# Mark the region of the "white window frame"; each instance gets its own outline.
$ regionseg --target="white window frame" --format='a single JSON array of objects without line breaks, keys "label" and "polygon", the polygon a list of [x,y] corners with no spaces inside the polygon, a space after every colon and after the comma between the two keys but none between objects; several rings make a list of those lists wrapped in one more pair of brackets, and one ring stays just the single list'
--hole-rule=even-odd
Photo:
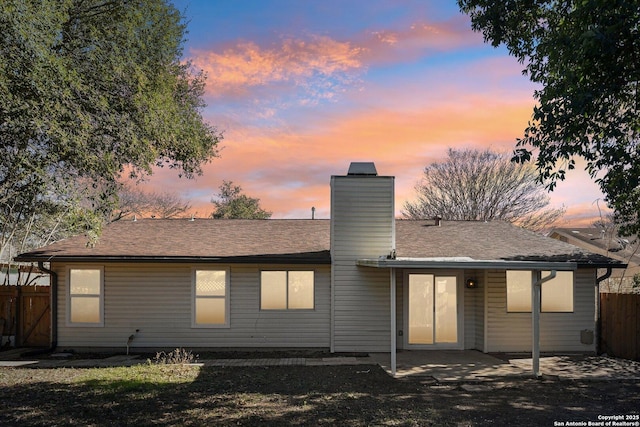
[{"label": "white window frame", "polygon": [[[192,285],[191,288],[191,328],[205,328],[209,329],[230,328],[230,267],[192,267],[191,278]],[[219,296],[196,296],[196,271],[225,271],[225,292],[223,297]],[[214,299],[220,299],[224,298],[225,302],[225,322],[218,324],[212,324],[196,323],[196,302],[197,298]]]},{"label": "white window frame", "polygon": [[[260,286],[259,307],[260,311],[273,312],[282,311],[280,312],[289,311],[293,311],[297,312],[304,311],[315,311],[316,307],[315,303],[316,301],[316,279],[315,281],[316,271],[313,269],[280,269],[266,270],[260,270]],[[312,285],[313,301],[311,308],[289,308],[289,272],[311,272],[313,279]],[[285,296],[285,308],[277,308],[273,309],[267,308],[263,308],[262,299],[262,276],[264,272],[284,272],[286,276],[285,289],[286,293]]]},{"label": "white window frame", "polygon": [[[67,306],[66,313],[66,326],[71,327],[104,327],[104,266],[92,265],[71,265],[66,267],[66,292],[67,290],[66,301]],[[71,293],[71,270],[96,270],[100,272],[100,289],[99,294],[79,294],[75,296]],[[97,296],[99,299],[99,322],[72,322],[71,317],[72,299],[87,297],[95,298]]]},{"label": "white window frame", "polygon": [[[540,313],[575,313],[575,279],[576,275],[574,271],[570,271],[572,277],[571,284],[571,310],[564,311],[556,310],[546,310],[543,306],[543,298],[542,296],[546,287],[555,285],[552,283],[559,278],[557,277],[549,281],[545,282],[541,285],[540,296]],[[507,271],[505,271],[506,313],[531,313],[531,308],[527,310],[509,310],[509,306],[508,302],[509,298],[508,285]],[[531,288],[532,284],[530,283],[528,287],[528,291],[530,306],[531,307]],[[542,272],[543,277],[550,273],[546,270]],[[529,276],[532,274],[530,270],[526,270]]]},{"label": "white window frame", "polygon": [[[555,278],[547,282],[542,283],[540,295],[541,299],[540,305],[540,309],[542,313],[573,313],[575,310],[575,280],[576,274],[572,271],[566,272],[558,271]],[[543,297],[546,287],[554,286],[554,281],[559,279],[558,275],[563,273],[571,273],[571,310],[545,310]],[[543,272],[543,277],[549,274],[549,271]]]}]

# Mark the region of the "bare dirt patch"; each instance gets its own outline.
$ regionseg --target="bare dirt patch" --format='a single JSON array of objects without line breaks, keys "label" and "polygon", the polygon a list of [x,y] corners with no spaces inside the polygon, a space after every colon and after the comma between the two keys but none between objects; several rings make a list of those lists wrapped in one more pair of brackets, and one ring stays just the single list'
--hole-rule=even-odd
[{"label": "bare dirt patch", "polygon": [[503,382],[439,384],[433,381],[412,379],[394,380],[380,368],[372,365],[344,366],[236,367],[217,368],[211,367],[142,365],[137,367],[73,369],[0,368],[0,425],[119,425],[331,425],[354,426],[377,425],[404,426],[453,425],[521,425],[552,426],[556,422],[597,421],[599,415],[635,415],[640,407],[640,386],[639,382],[531,380],[523,379]]}]

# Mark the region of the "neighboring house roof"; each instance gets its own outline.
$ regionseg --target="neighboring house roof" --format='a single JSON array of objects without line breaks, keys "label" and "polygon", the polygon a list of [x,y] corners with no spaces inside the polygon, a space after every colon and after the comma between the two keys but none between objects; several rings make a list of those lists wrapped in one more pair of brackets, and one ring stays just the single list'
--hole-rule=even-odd
[{"label": "neighboring house roof", "polygon": [[630,268],[640,265],[640,253],[636,253],[638,245],[635,237],[620,237],[615,234],[615,230],[607,231],[600,228],[558,228],[553,230],[548,236],[583,248],[590,251],[613,258],[617,259],[629,264]]},{"label": "neighboring house roof", "polygon": [[[78,236],[58,242],[38,250],[22,254],[16,259],[24,261],[65,261],[124,260],[234,262],[330,263],[330,220],[250,220],[176,219],[170,220],[144,219],[135,221],[123,220],[107,225],[95,245],[88,245],[86,236]],[[542,261],[575,262],[583,266],[610,266],[620,262],[557,240],[548,238],[501,221],[484,222],[472,221],[442,221],[439,227],[432,221],[396,220],[396,257],[419,258],[442,258],[465,257],[477,260]]]}]

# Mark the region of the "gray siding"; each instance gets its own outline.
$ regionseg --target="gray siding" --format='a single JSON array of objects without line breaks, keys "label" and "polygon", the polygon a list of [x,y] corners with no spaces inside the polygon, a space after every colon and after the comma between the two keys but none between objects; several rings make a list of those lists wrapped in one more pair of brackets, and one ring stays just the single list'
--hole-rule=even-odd
[{"label": "gray siding", "polygon": [[486,269],[478,272],[476,277],[479,281],[479,289],[476,290],[476,294],[474,298],[476,318],[475,321],[475,344],[474,348],[481,351],[485,351],[486,309],[485,311],[486,303],[487,273]]},{"label": "gray siding", "polygon": [[[330,266],[306,266],[242,265],[220,266],[230,268],[230,328],[192,328],[191,273],[194,265],[178,264],[159,264],[105,263],[104,268],[104,327],[75,327],[67,325],[66,312],[68,284],[65,265],[53,265],[59,277],[58,346],[62,348],[95,347],[125,347],[128,337],[138,329],[132,348],[178,347],[201,348],[227,347],[231,348],[330,347]],[[260,288],[260,270],[269,268],[315,270],[315,310],[261,311],[259,302]],[[199,264],[200,268],[214,267],[208,264]]]},{"label": "gray siding", "polygon": [[[580,269],[574,273],[574,313],[540,313],[540,341],[541,351],[564,351],[591,352],[595,351],[595,344],[588,345],[580,343],[580,331],[585,330],[595,331],[595,277],[596,271],[592,269]],[[506,271],[487,271],[487,277],[486,339],[487,345],[486,352],[520,352],[531,351],[532,346],[531,337],[531,313],[508,313],[506,307]]]},{"label": "gray siding", "polygon": [[388,351],[390,347],[390,274],[388,270],[357,267],[354,262],[360,258],[375,258],[388,255],[395,245],[394,200],[394,177],[333,176],[331,184],[332,201],[331,236],[331,252],[333,264],[332,275],[333,333],[332,350],[337,352],[348,351]]},{"label": "gray siding", "polygon": [[484,271],[476,270],[464,270],[464,281],[470,278],[475,278],[478,282],[478,288],[474,289],[468,289],[464,286],[464,349],[472,349],[483,350],[484,314],[484,290],[485,284],[484,275]]}]

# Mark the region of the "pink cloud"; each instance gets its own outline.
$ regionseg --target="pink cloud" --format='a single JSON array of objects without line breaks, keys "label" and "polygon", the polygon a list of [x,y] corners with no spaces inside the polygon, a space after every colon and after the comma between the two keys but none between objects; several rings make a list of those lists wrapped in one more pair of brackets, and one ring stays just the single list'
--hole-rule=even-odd
[{"label": "pink cloud", "polygon": [[[310,120],[293,128],[284,126],[271,128],[242,125],[239,121],[230,125],[226,134],[222,156],[205,167],[205,175],[193,182],[176,181],[171,171],[158,171],[153,179],[163,188],[178,189],[182,185],[199,214],[213,211],[209,200],[223,180],[231,180],[241,185],[248,195],[261,198],[263,207],[274,212],[274,217],[308,217],[311,206],[317,207],[318,217],[327,217],[329,213],[328,183],[331,175],[345,173],[350,161],[375,161],[380,174],[396,175],[396,195],[398,212],[406,199],[413,197],[413,187],[427,164],[445,156],[447,148],[461,145],[475,147],[492,146],[497,149],[508,149],[512,147],[514,135],[519,134],[530,113],[530,102],[517,103],[508,99],[494,99],[489,96],[473,95],[453,102],[403,111],[379,107],[363,109],[346,114],[338,111],[316,118],[323,126]],[[483,108],[490,103],[494,109]]]},{"label": "pink cloud", "polygon": [[364,49],[367,62],[394,62],[411,60],[430,52],[437,51],[446,51],[466,47],[483,44],[482,36],[469,30],[469,22],[465,16],[460,15],[444,22],[433,23],[423,22],[417,22],[404,29],[398,30],[386,30],[374,31],[364,37],[361,43]]},{"label": "pink cloud", "polygon": [[302,104],[316,98],[329,98],[353,85],[371,64],[413,60],[431,51],[445,51],[463,46],[482,45],[482,37],[468,30],[468,23],[465,17],[457,17],[442,23],[415,23],[402,30],[385,29],[363,33],[351,40],[337,40],[327,36],[312,35],[306,38],[284,38],[266,47],[251,41],[239,41],[234,44],[222,46],[213,46],[208,49],[194,49],[189,53],[194,65],[207,73],[207,94],[212,97],[242,98],[259,96],[255,89],[266,88],[278,90],[285,88],[300,87],[306,92]]},{"label": "pink cloud", "polygon": [[[213,210],[210,200],[223,180],[231,180],[240,185],[249,196],[260,198],[263,207],[274,212],[274,218],[308,218],[314,205],[318,218],[329,217],[329,181],[331,174],[345,174],[350,161],[374,161],[380,174],[396,176],[396,210],[399,214],[403,202],[414,197],[414,187],[427,163],[444,158],[448,147],[488,147],[503,151],[511,150],[530,118],[533,104],[532,89],[521,77],[519,63],[509,58],[494,58],[438,69],[418,80],[401,81],[382,88],[366,82],[360,90],[344,94],[345,103],[331,108],[311,108],[298,111],[294,121],[276,117],[266,108],[259,124],[242,109],[228,109],[223,113],[209,113],[209,120],[226,131],[221,157],[205,167],[205,175],[194,181],[176,180],[173,171],[159,170],[149,183],[150,187],[179,193],[190,200],[197,214],[204,217]],[[238,43],[218,53],[201,51],[198,57],[209,66],[209,81],[218,73],[214,86],[227,96],[244,92],[253,96],[260,87],[294,84],[309,94],[315,90],[331,95],[331,89],[324,89],[316,76],[351,78],[374,62],[407,59],[426,49],[444,49],[476,43],[478,36],[458,28],[456,21],[436,27],[416,26],[403,31],[371,33],[357,41],[344,42],[326,38],[314,38],[310,41],[291,39],[267,48],[250,43]],[[591,199],[573,202],[573,195],[584,177],[576,177],[566,197],[560,192],[551,195],[554,206],[569,205],[566,220],[588,218]],[[588,186],[582,191],[587,198],[597,197],[598,189]],[[521,84],[504,83],[518,77]]]},{"label": "pink cloud", "polygon": [[325,36],[314,36],[308,41],[297,39],[285,39],[279,45],[265,49],[252,42],[241,41],[234,46],[225,49],[220,53],[213,50],[195,50],[191,52],[194,65],[208,73],[207,86],[208,94],[215,97],[247,95],[253,87],[284,84],[304,85],[306,81],[318,76],[338,78],[347,81],[349,72],[363,67],[360,57],[363,50],[349,42],[340,42]]},{"label": "pink cloud", "polygon": [[[308,218],[311,214],[311,206],[316,207],[316,218],[329,218],[329,180],[331,175],[345,174],[350,161],[374,161],[380,174],[396,176],[396,212],[399,213],[405,200],[415,197],[413,188],[427,163],[444,158],[448,147],[490,147],[497,150],[510,151],[513,147],[514,135],[519,135],[531,112],[531,99],[518,103],[508,99],[475,94],[451,103],[408,111],[398,111],[381,108],[371,108],[345,114],[325,114],[322,118],[323,127],[315,126],[313,122],[301,124],[302,130],[283,127],[266,128],[241,126],[238,122],[228,130],[222,157],[205,166],[205,175],[194,181],[176,181],[173,171],[157,171],[152,180],[152,187],[179,192],[192,201],[194,209],[201,217],[213,211],[210,200],[223,180],[231,180],[242,186],[247,195],[260,198],[262,207],[274,212],[274,218]],[[561,184],[557,192],[550,195],[555,206],[569,206],[565,220],[569,223],[589,224],[596,213],[591,198],[598,193],[597,188],[579,175],[574,181]],[[578,202],[571,202],[578,182],[586,200]]]},{"label": "pink cloud", "polygon": [[[564,217],[558,222],[557,227],[592,227],[595,221],[597,221],[600,217],[600,213],[596,205],[592,203],[580,203],[578,204],[573,204],[567,207]],[[611,212],[608,208],[602,209],[602,214],[605,215]]]}]

